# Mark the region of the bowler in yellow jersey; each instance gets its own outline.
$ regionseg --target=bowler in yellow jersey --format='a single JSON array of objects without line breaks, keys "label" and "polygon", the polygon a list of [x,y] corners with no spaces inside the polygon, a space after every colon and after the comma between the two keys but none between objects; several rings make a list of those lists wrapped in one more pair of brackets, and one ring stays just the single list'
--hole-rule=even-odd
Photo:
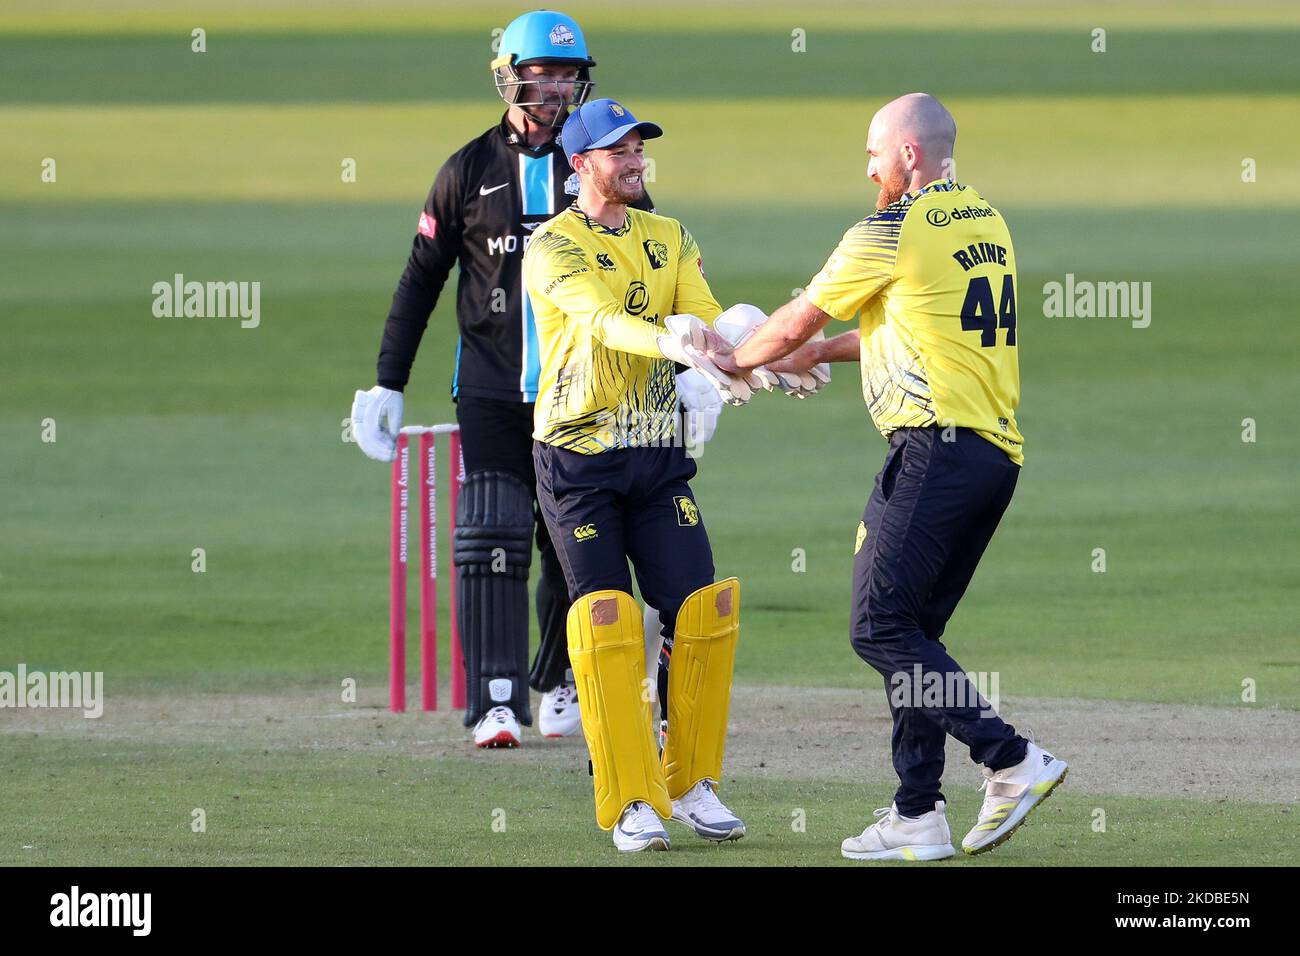
[{"label": "bowler in yellow jersey", "polygon": [[[884,677],[893,722],[892,759],[900,781],[894,800],[860,836],[844,840],[841,854],[852,859],[941,859],[954,855],[940,787],[947,734],[961,741],[987,777],[985,804],[961,847],[972,855],[1002,843],[1065,776],[1068,765],[1016,733],[982,698],[940,639],[1012,497],[1024,458],[1022,437],[1015,416],[1019,395],[1016,259],[1009,231],[1002,215],[972,188],[952,178],[956,123],[939,101],[925,94],[910,94],[889,103],[874,116],[868,135],[869,177],[881,187],[876,211],[850,228],[803,294],[780,309],[730,356],[723,350],[710,356],[723,371],[740,372],[764,364],[774,371],[802,371],[821,361],[858,361],[864,399],[875,426],[889,439],[889,450],[856,530],[851,639],[855,651]],[[857,320],[858,329],[823,341],[809,340],[831,320]]]}]

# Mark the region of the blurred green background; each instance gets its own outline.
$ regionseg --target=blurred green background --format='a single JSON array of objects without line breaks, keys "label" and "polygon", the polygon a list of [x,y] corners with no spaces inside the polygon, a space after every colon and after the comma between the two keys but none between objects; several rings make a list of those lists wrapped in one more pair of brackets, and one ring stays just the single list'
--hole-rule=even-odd
[{"label": "blurred green background", "polygon": [[[1053,3],[927,5],[925,15],[846,4],[571,4],[597,60],[598,95],[616,96],[668,131],[650,145],[656,205],[696,233],[717,298],[775,308],[816,271],[843,231],[875,204],[863,147],[868,119],[885,100],[918,88],[942,97],[959,121],[958,175],[997,205],[1011,224],[1021,270],[1020,334],[1027,463],[1015,501],[947,635],[966,668],[1001,671],[1001,693],[1238,704],[1242,679],[1256,679],[1260,705],[1300,706],[1297,331],[1296,217],[1300,214],[1300,11],[1292,4],[1099,4],[1081,12]],[[356,678],[373,690],[385,680],[387,471],[341,439],[354,388],[370,387],[382,324],[429,184],[443,159],[501,115],[487,67],[493,35],[523,8],[501,5],[19,2],[0,10],[0,300],[5,342],[0,352],[0,668],[106,670],[110,691],[262,690]],[[862,408],[853,368],[842,366],[828,392],[804,404],[765,394],[745,409],[728,409],[702,460],[697,492],[721,570],[745,581],[745,612],[738,681],[876,687],[847,644],[850,557],[856,523],[885,447]],[[261,323],[152,317],[152,284],[173,277],[261,282]],[[1042,317],[1042,286],[1069,273],[1083,280],[1152,282],[1152,323]],[[407,422],[448,421],[455,310],[449,293],[433,315],[407,394]],[[206,29],[207,53],[190,52],[192,29]],[[357,182],[340,181],[343,159],[356,159]],[[1107,572],[1091,572],[1094,548],[1106,549]],[[44,158],[57,161],[57,182],[41,182]],[[208,570],[193,574],[191,550],[202,547]],[[1106,52],[1092,52],[1094,28],[1106,29]],[[1241,441],[1245,418],[1256,421],[1258,441]],[[43,420],[54,419],[58,441],[42,442]],[[1245,159],[1256,162],[1257,182],[1241,181]]]}]

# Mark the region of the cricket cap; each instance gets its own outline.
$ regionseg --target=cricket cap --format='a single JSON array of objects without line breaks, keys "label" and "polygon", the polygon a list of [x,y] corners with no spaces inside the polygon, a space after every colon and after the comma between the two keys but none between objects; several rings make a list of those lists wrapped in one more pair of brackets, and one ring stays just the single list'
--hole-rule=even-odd
[{"label": "cricket cap", "polygon": [[612,99],[604,98],[586,103],[572,112],[564,124],[560,138],[560,144],[568,156],[596,149],[607,148],[616,143],[632,130],[639,130],[643,139],[657,138],[663,135],[663,129],[653,122],[639,121],[630,111]]}]

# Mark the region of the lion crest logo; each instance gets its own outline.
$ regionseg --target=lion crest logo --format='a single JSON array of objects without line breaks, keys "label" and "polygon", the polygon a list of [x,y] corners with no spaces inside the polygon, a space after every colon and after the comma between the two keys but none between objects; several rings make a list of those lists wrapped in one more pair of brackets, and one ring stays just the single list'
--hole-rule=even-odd
[{"label": "lion crest logo", "polygon": [[689,527],[698,525],[700,521],[699,511],[698,507],[692,499],[686,496],[676,496],[674,500],[678,509],[678,526]]},{"label": "lion crest logo", "polygon": [[667,265],[669,255],[667,246],[659,240],[650,239],[644,242],[643,246],[652,269],[657,270]]}]

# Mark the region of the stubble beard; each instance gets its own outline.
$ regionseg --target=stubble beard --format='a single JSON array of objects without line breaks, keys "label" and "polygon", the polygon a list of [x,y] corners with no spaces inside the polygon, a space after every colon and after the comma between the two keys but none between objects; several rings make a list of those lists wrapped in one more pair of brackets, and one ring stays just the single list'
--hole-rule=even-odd
[{"label": "stubble beard", "polygon": [[639,182],[635,188],[630,188],[622,184],[620,177],[616,176],[607,178],[598,173],[593,178],[595,188],[605,202],[629,205],[641,199],[645,194],[643,182]]}]

